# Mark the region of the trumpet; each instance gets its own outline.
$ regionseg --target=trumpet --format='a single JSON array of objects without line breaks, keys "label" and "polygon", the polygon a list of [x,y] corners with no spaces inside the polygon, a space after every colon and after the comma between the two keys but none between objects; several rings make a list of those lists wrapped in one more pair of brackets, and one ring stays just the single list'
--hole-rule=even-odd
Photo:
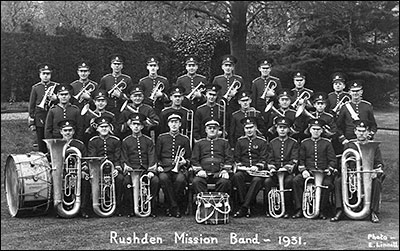
[{"label": "trumpet", "polygon": [[82,88],[80,92],[73,96],[80,104],[83,100],[82,95],[84,92],[92,93],[95,90],[96,86],[92,83],[90,82]]},{"label": "trumpet", "polygon": [[284,176],[286,171],[287,173],[287,170],[283,169],[279,169],[277,172],[279,184],[279,189],[276,187],[272,187],[272,189],[268,192],[269,210],[270,215],[275,218],[279,218],[283,216],[285,213],[285,201],[284,192],[291,191],[293,190],[291,189],[284,189]]},{"label": "trumpet", "polygon": [[179,162],[182,160],[184,160],[185,150],[182,146],[182,149],[181,146],[178,146],[177,152],[174,159],[173,163],[175,163],[174,166],[174,167],[171,171],[175,173],[178,173],[179,171]]},{"label": "trumpet", "polygon": [[132,185],[128,184],[128,188],[133,188],[133,204],[135,215],[142,217],[148,217],[151,213],[151,201],[152,197],[150,193],[150,179],[148,174],[141,175],[144,170],[135,169],[130,173],[132,181]]},{"label": "trumpet", "polygon": [[320,170],[314,170],[313,173],[314,177],[309,177],[305,180],[302,207],[303,215],[307,218],[311,218],[309,219],[315,218],[319,216],[321,199],[322,188],[328,188],[327,186],[323,186],[322,184],[324,177],[324,172]]},{"label": "trumpet", "polygon": [[235,79],[231,85],[230,86],[226,93],[223,97],[224,98],[228,101],[230,101],[233,96],[233,93],[237,93],[237,92],[241,87],[241,82]]},{"label": "trumpet", "polygon": [[265,98],[270,97],[268,94],[270,91],[274,91],[274,93],[277,86],[277,84],[274,80],[270,80],[267,85],[264,89],[263,94],[259,97],[262,99],[267,99]]},{"label": "trumpet", "polygon": [[350,101],[350,97],[346,96],[342,96],[344,97],[336,104],[336,106],[331,110],[337,114],[340,110],[342,106],[346,103]]},{"label": "trumpet", "polygon": [[160,81],[158,81],[156,85],[153,89],[151,95],[150,94],[149,99],[152,99],[150,100],[155,101],[156,99],[156,97],[155,97],[157,93],[157,92],[162,91],[163,91],[165,87],[163,83]]},{"label": "trumpet", "polygon": [[200,82],[189,94],[185,96],[187,99],[192,100],[196,97],[195,96],[194,94],[198,91],[200,92],[204,92],[205,90],[205,86],[203,82]]},{"label": "trumpet", "polygon": [[54,92],[56,85],[53,85],[49,87],[46,91],[41,101],[37,107],[42,108],[40,109],[45,109],[46,105],[48,105],[51,101],[51,97],[54,93]]},{"label": "trumpet", "polygon": [[[122,93],[122,91],[126,89],[127,85],[127,84],[124,80],[123,78],[121,81],[116,84],[107,92],[109,96],[110,95],[116,90],[117,90]],[[124,96],[125,100],[126,99],[128,98]]]}]

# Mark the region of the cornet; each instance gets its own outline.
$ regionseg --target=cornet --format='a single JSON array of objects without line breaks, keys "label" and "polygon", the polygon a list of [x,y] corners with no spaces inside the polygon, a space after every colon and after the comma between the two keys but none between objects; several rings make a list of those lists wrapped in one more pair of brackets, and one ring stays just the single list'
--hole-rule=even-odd
[{"label": "cornet", "polygon": [[93,83],[89,82],[88,84],[83,87],[79,93],[73,96],[80,104],[83,100],[82,95],[84,92],[92,93],[95,89],[96,87]]},{"label": "cornet", "polygon": [[179,171],[179,162],[183,160],[184,160],[185,150],[182,146],[182,149],[181,146],[178,146],[177,152],[174,159],[173,164],[174,162],[174,167],[171,171],[175,173],[178,173]]},{"label": "cornet", "polygon": [[223,97],[224,98],[228,101],[233,97],[233,93],[237,93],[237,92],[241,87],[241,82],[235,79],[231,85],[230,86],[226,93]]},{"label": "cornet", "polygon": [[279,184],[279,188],[275,187],[272,187],[268,194],[269,208],[269,212],[271,216],[275,218],[279,218],[283,216],[285,213],[285,201],[284,192],[291,191],[293,190],[291,189],[284,189],[284,176],[286,171],[287,173],[287,170],[283,169],[279,169],[277,172]]},{"label": "cornet", "polygon": [[160,81],[158,81],[156,85],[153,89],[151,95],[150,94],[149,99],[152,99],[150,100],[155,101],[156,99],[156,97],[155,97],[157,93],[158,92],[159,92],[163,91],[165,87],[163,83]]},{"label": "cornet", "polygon": [[54,93],[54,92],[56,85],[52,85],[54,86],[50,86],[46,91],[41,101],[37,107],[42,108],[40,109],[45,109],[45,106],[49,104],[51,100],[51,98]]},{"label": "cornet", "polygon": [[338,114],[342,106],[346,103],[350,101],[350,97],[346,96],[344,96],[337,104],[337,105],[331,110],[337,114],[337,112]]},{"label": "cornet", "polygon": [[266,99],[268,96],[269,98],[268,93],[271,91],[275,91],[276,87],[277,87],[277,83],[273,80],[270,80],[267,85],[264,89],[263,94],[259,97],[262,99]]},{"label": "cornet", "polygon": [[204,92],[205,90],[205,86],[203,82],[200,82],[189,94],[185,96],[187,99],[192,100],[196,97],[195,96],[194,94],[198,91],[200,92]]}]

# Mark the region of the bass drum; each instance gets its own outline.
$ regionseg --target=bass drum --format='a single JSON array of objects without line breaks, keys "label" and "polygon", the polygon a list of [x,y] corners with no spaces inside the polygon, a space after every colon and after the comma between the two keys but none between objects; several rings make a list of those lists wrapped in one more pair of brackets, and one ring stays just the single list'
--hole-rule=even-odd
[{"label": "bass drum", "polygon": [[38,152],[32,152],[25,154],[13,154],[8,156],[5,167],[5,189],[9,212],[12,217],[38,215],[46,214],[50,206],[52,197],[51,190],[52,186],[50,170],[50,165],[45,154]]}]

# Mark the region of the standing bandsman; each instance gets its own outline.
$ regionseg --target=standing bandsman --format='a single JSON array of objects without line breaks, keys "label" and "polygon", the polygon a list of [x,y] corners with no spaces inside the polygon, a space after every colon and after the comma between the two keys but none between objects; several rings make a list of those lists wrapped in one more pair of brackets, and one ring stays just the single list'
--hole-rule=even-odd
[{"label": "standing bandsman", "polygon": [[160,183],[162,188],[168,199],[169,205],[169,210],[167,210],[167,216],[174,216],[180,219],[184,200],[184,190],[187,183],[186,180],[186,176],[187,170],[190,165],[191,151],[190,142],[187,136],[180,133],[180,129],[182,118],[182,114],[178,112],[172,112],[167,115],[167,124],[170,131],[160,134],[156,144],[156,154],[158,161],[158,168]]},{"label": "standing bandsman", "polygon": [[98,87],[98,83],[94,81],[89,79],[89,77],[90,73],[91,73],[89,64],[86,62],[82,62],[78,64],[77,69],[77,73],[79,77],[79,79],[71,83],[71,85],[73,89],[73,94],[72,92],[73,97],[78,94],[81,93],[75,100],[75,98],[71,99],[71,103],[79,107],[80,111],[87,104],[91,105],[93,103],[92,96],[94,92]]},{"label": "standing bandsman", "polygon": [[90,139],[88,145],[88,157],[103,157],[113,163],[115,172],[113,175],[115,183],[116,203],[116,210],[115,214],[118,216],[122,216],[122,211],[123,205],[122,201],[123,183],[124,178],[121,166],[121,143],[120,139],[115,136],[111,135],[112,117],[107,116],[96,117],[95,122],[97,125],[97,129],[98,135]]},{"label": "standing bandsman", "polygon": [[109,99],[106,109],[113,113],[118,121],[119,116],[121,107],[124,101],[128,99],[127,96],[130,92],[133,86],[131,77],[121,72],[124,66],[124,60],[123,56],[118,54],[111,55],[111,65],[112,73],[107,74],[101,78],[98,88],[106,91]]},{"label": "standing bandsman", "polygon": [[[264,138],[257,136],[256,132],[257,130],[257,118],[253,117],[246,117],[241,119],[241,121],[245,135],[239,138],[236,143],[234,151],[234,160],[238,170],[232,175],[232,185],[237,188],[240,209],[234,214],[234,217],[244,217],[242,216],[250,217],[250,207],[252,202],[255,201],[257,195],[263,184],[264,178],[257,176],[252,176],[244,170],[245,168],[254,171],[258,171],[267,169],[267,159],[271,153],[267,142]],[[250,186],[246,193],[246,181],[251,181]]]},{"label": "standing bandsman", "polygon": [[293,93],[292,100],[293,100],[292,105],[295,110],[301,105],[304,105],[306,109],[308,109],[312,107],[311,99],[314,95],[314,91],[310,89],[305,87],[306,81],[306,76],[305,72],[301,71],[295,71],[293,75],[293,83],[295,87],[291,89],[292,93]]},{"label": "standing bandsman", "polygon": [[194,193],[207,192],[207,183],[216,183],[216,192],[223,192],[230,193],[231,187],[231,182],[229,179],[229,173],[232,169],[233,161],[233,155],[231,149],[227,140],[218,137],[218,132],[220,124],[217,120],[210,119],[205,122],[205,129],[207,136],[194,144],[191,161],[195,176],[192,183]]},{"label": "standing bandsman", "polygon": [[313,170],[324,171],[324,177],[322,182],[322,186],[326,186],[328,188],[322,188],[321,194],[320,211],[319,217],[322,219],[327,219],[327,213],[329,210],[329,195],[333,190],[333,185],[334,173],[337,172],[336,167],[336,158],[334,150],[330,140],[321,137],[323,130],[324,122],[318,119],[314,119],[309,121],[309,129],[311,137],[303,140],[300,145],[298,173],[293,180],[293,194],[295,198],[295,204],[296,214],[291,217],[294,218],[299,218],[303,216],[302,207],[305,180],[312,175]]},{"label": "standing bandsman", "polygon": [[129,207],[128,217],[130,217],[134,211],[133,209],[133,192],[128,185],[132,185],[131,177],[127,174],[135,170],[140,170],[148,174],[150,181],[151,207],[152,211],[150,214],[151,217],[156,217],[155,210],[155,198],[159,192],[159,179],[157,175],[157,168],[154,144],[150,137],[142,134],[141,131],[144,127],[146,118],[143,114],[137,113],[132,113],[130,116],[130,122],[127,124],[132,131],[132,134],[123,139],[121,150],[121,161],[124,167],[124,172],[125,176],[123,188],[124,188],[124,197],[125,205]]},{"label": "standing bandsman", "polygon": [[261,75],[252,81],[252,87],[251,85],[253,105],[257,110],[262,111],[265,109],[266,105],[270,99],[275,98],[277,93],[281,92],[282,86],[279,78],[271,75],[270,76],[272,64],[271,60],[267,59],[263,59],[258,62],[258,69]]},{"label": "standing bandsman", "polygon": [[[194,121],[193,136],[195,142],[201,139],[206,137],[205,125],[205,121],[210,118],[217,121],[221,121],[225,120],[225,124],[222,129],[226,131],[226,123],[227,119],[226,108],[224,113],[222,106],[216,102],[218,93],[221,88],[219,85],[211,84],[206,86],[206,94],[207,102],[199,107],[194,113]],[[222,132],[218,132],[221,136],[226,133]]]},{"label": "standing bandsman", "polygon": [[345,80],[346,82],[346,75],[340,72],[336,72],[331,75],[333,89],[334,91],[329,93],[328,96],[326,111],[332,114],[336,118],[340,111],[340,108],[346,103],[342,101],[347,101],[351,99],[351,97],[349,93],[344,91],[346,87]]},{"label": "standing bandsman", "polygon": [[[29,103],[29,110],[28,125],[30,130],[36,132],[38,147],[40,152],[46,153],[47,149],[46,145],[43,140],[45,137],[45,123],[48,111],[52,104],[51,103],[56,101],[57,97],[54,91],[55,87],[58,83],[51,81],[52,68],[51,65],[46,63],[47,64],[39,64],[39,76],[41,81],[32,86]],[[46,102],[41,102],[44,100]]]},{"label": "standing bandsman", "polygon": [[354,121],[359,120],[370,121],[370,139],[373,139],[374,135],[377,131],[377,126],[376,121],[374,116],[373,107],[371,103],[367,101],[363,100],[362,96],[363,92],[363,88],[364,80],[354,80],[349,82],[350,89],[349,92],[351,96],[351,101],[346,104],[342,107],[340,111],[336,122],[338,127],[338,133],[340,142],[344,145],[351,139],[355,139],[356,137],[354,130]]},{"label": "standing bandsman", "polygon": [[[184,99],[182,105],[186,108],[195,111],[197,107],[205,103],[206,99],[203,93],[205,89],[205,86],[209,83],[206,77],[197,73],[198,67],[198,58],[194,56],[190,56],[186,58],[186,69],[187,73],[179,77],[176,82],[175,86],[183,87],[185,91],[183,95],[184,95]],[[185,98],[188,94],[193,94],[189,98]]]},{"label": "standing bandsman", "polygon": [[[275,171],[283,169],[287,171],[284,175],[284,189],[292,189],[293,183],[293,174],[297,165],[299,156],[299,143],[293,138],[289,136],[290,127],[292,123],[290,119],[282,117],[276,118],[276,123],[275,125],[278,136],[270,141],[271,153],[267,159],[268,163],[268,168],[270,171],[272,176],[265,179],[264,184],[267,194],[271,189],[273,187],[278,187],[279,183],[278,178]],[[293,207],[292,192],[286,192],[284,198],[285,196],[285,204],[286,206],[285,211],[284,218],[289,218],[290,213],[292,213]],[[271,217],[270,213],[267,206],[266,216]]]},{"label": "standing bandsman", "polygon": [[46,118],[45,129],[45,138],[48,139],[57,138],[61,138],[60,129],[58,125],[59,122],[66,119],[70,119],[75,120],[77,124],[76,129],[76,133],[75,137],[82,140],[83,132],[83,121],[79,108],[75,105],[71,105],[70,101],[72,90],[71,85],[67,84],[61,84],[56,86],[55,90],[59,103],[53,106],[49,111]]}]

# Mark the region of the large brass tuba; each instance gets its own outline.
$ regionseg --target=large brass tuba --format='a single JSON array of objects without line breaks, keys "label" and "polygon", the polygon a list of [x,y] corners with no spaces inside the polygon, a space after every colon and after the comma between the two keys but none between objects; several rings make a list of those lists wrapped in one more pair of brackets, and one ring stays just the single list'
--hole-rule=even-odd
[{"label": "large brass tuba", "polygon": [[113,176],[114,168],[114,164],[108,160],[104,160],[104,157],[88,157],[90,158],[85,158],[88,162],[90,173],[91,178],[92,196],[92,201],[93,209],[96,214],[101,217],[107,217],[112,216],[115,211],[116,207],[116,203],[115,182]]},{"label": "large brass tuba", "polygon": [[[371,173],[377,172],[373,170],[374,158],[374,153],[380,142],[369,142],[365,144],[361,144],[355,143],[359,150],[359,151],[350,148],[345,150],[342,155],[341,163],[342,173],[342,188],[343,208],[345,213],[349,218],[356,219],[365,219],[370,213],[370,208],[372,192],[372,184]],[[348,162],[355,162],[355,168],[351,168]],[[351,205],[351,201],[355,201],[355,203]]]},{"label": "large brass tuba", "polygon": [[134,169],[130,174],[131,175],[132,185],[128,185],[128,188],[133,188],[133,202],[134,212],[136,216],[143,217],[148,217],[151,213],[151,201],[152,197],[150,193],[150,179],[147,173],[142,176],[143,170],[138,169]]},{"label": "large brass tuba", "polygon": [[320,170],[315,170],[311,172],[314,174],[305,180],[303,196],[303,215],[307,218],[312,219],[318,217],[320,212],[321,196],[321,188],[329,188],[326,186],[321,186],[324,178],[324,172]]},{"label": "large brass tuba", "polygon": [[59,216],[66,218],[71,218],[78,214],[81,203],[81,162],[82,156],[80,151],[75,147],[69,146],[66,140],[58,139],[46,139],[43,141],[47,144],[51,156],[52,168],[53,190],[54,207],[55,207]]},{"label": "large brass tuba", "polygon": [[275,218],[279,218],[283,216],[285,213],[285,201],[284,192],[288,191],[292,191],[292,189],[284,189],[284,176],[287,171],[286,169],[279,169],[277,172],[279,184],[279,189],[276,187],[272,187],[272,188],[268,193],[268,198],[269,212],[271,216]]}]

